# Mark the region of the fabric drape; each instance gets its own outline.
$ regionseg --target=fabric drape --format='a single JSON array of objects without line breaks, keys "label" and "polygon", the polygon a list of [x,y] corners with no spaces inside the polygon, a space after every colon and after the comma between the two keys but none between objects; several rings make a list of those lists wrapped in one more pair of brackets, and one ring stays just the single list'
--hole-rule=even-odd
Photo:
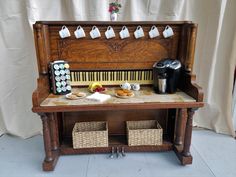
[{"label": "fabric drape", "polygon": [[[236,15],[236,1],[232,0],[121,0],[122,7],[118,19],[120,21],[145,21],[187,20],[191,20],[198,23],[198,33],[193,74],[194,72],[197,76],[197,83],[203,87],[205,95],[205,107],[199,110],[195,115],[194,120],[196,125],[205,128],[212,129],[217,132],[228,134],[234,136],[233,119],[232,93],[233,83],[233,73],[236,62],[236,23],[235,17]],[[108,8],[109,4],[109,0],[54,0],[50,1],[46,0],[15,0],[3,1],[0,1],[0,52],[1,56],[0,61],[0,134],[4,133],[8,133],[25,138],[38,134],[41,130],[41,122],[37,115],[31,112],[32,103],[31,98],[33,90],[36,88],[37,70],[36,58],[32,28],[32,24],[39,20],[80,20],[84,21],[91,20],[95,20],[104,21],[109,20]]]}]

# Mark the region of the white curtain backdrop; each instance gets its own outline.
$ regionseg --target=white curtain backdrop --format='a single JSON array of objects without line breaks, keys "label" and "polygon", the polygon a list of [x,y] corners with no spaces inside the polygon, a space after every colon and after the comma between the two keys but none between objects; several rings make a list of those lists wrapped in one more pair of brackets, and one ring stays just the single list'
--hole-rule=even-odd
[{"label": "white curtain backdrop", "polygon": [[[120,0],[122,7],[118,19],[126,21],[175,20],[191,20],[199,24],[198,34],[195,58],[194,71],[197,75],[198,84],[203,87],[205,94],[205,107],[196,112],[194,119],[196,125],[234,136],[232,102],[233,72],[236,62],[236,0]],[[32,28],[32,24],[39,20],[98,20],[102,21],[109,20],[108,8],[109,4],[109,0],[6,0],[0,0],[0,88],[0,134],[8,133],[25,138],[38,134],[41,130],[41,122],[37,115],[31,112],[31,96],[33,91],[36,87],[37,69],[36,58]]]}]

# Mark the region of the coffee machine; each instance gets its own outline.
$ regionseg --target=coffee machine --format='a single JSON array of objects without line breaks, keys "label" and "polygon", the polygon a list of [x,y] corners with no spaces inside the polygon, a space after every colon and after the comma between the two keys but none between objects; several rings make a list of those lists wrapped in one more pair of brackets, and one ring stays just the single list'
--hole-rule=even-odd
[{"label": "coffee machine", "polygon": [[154,84],[153,82],[155,92],[161,94],[171,93],[175,93],[177,89],[177,86],[179,78],[181,66],[181,62],[175,59],[166,58],[154,63],[153,68],[153,78]]}]

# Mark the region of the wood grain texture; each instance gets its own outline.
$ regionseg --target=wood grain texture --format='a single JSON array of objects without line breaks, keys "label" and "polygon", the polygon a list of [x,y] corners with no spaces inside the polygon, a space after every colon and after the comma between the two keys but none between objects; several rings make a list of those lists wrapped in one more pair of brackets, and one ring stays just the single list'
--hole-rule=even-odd
[{"label": "wood grain texture", "polygon": [[194,112],[195,110],[191,108],[187,110],[187,119],[185,131],[184,143],[183,152],[182,152],[185,157],[191,156],[190,149],[192,134],[192,125]]},{"label": "wood grain texture", "polygon": [[[172,58],[177,58],[178,45],[180,28],[177,26],[172,26],[175,36],[167,39],[160,37],[153,39],[148,38],[148,33],[151,28],[151,25],[141,24],[145,34],[145,37],[138,39],[134,39],[133,33],[137,26],[128,26],[131,37],[126,39],[120,40],[119,33],[122,27],[123,26],[112,26],[116,34],[117,37],[107,40],[104,35],[107,27],[104,23],[103,25],[97,25],[102,35],[100,39],[90,39],[89,33],[92,27],[90,26],[84,26],[83,28],[86,34],[86,37],[81,39],[77,39],[73,36],[65,39],[60,39],[58,32],[60,30],[60,26],[49,26],[50,39],[51,57],[53,61],[59,58],[67,60],[71,66],[72,70],[100,68],[98,69],[106,69],[110,68],[117,69],[148,69],[152,68],[153,63],[163,58],[171,57]],[[76,26],[67,26],[71,32],[75,31]],[[164,30],[164,25],[158,26],[160,33]],[[136,65],[132,67],[133,63]]]},{"label": "wood grain texture", "polygon": [[33,107],[37,107],[40,106],[41,102],[48,97],[48,96],[50,92],[50,87],[48,75],[40,75],[40,76],[37,80],[37,89],[33,92],[32,97],[32,99]]},{"label": "wood grain texture", "polygon": [[195,99],[196,99],[197,102],[203,102],[203,98],[204,94],[202,89],[196,82],[196,75],[190,73],[185,71],[182,71],[181,74],[180,79],[178,84],[178,88],[186,93]]},{"label": "wood grain texture", "polygon": [[[194,55],[197,32],[197,25],[189,21],[179,21],[175,22],[171,21],[155,22],[157,21],[119,22],[77,21],[39,21],[34,24],[34,35],[38,66],[39,77],[37,83],[37,88],[33,93],[32,98],[33,106],[32,111],[41,115],[43,127],[45,152],[45,159],[43,163],[43,170],[48,171],[53,170],[60,155],[90,153],[107,153],[111,152],[111,147],[125,147],[125,152],[132,152],[161,151],[174,150],[182,165],[192,164],[192,157],[190,153],[193,111],[198,108],[204,106],[203,99],[203,91],[195,82],[196,77],[191,73],[194,60]],[[118,104],[114,104],[59,106],[39,106],[42,102],[50,93],[50,88],[48,66],[49,62],[60,59],[64,59],[68,61],[70,65],[70,69],[75,71],[84,70],[113,70],[152,69],[153,64],[163,58],[176,58],[181,61],[183,68],[179,82],[178,87],[180,89],[196,100],[196,102],[162,103],[156,102],[152,103]],[[71,132],[74,124],[79,121],[105,121],[109,122],[109,147],[99,148],[95,148],[73,149],[72,144]],[[164,132],[164,143],[159,146],[136,146],[132,147],[127,145],[125,126],[125,121],[132,120],[148,120],[153,119],[158,120],[162,127]],[[101,33],[101,38],[92,40],[88,34],[94,25],[98,27]],[[78,25],[81,25],[85,31],[86,37],[82,39],[76,39],[73,34]],[[63,25],[67,26],[72,36],[61,40],[58,33]],[[167,24],[174,29],[174,36],[166,39],[162,36],[162,32]],[[123,25],[127,26],[131,35],[130,38],[120,40],[119,33]],[[147,35],[153,25],[156,25],[161,35],[157,38],[151,39]],[[138,39],[134,38],[133,33],[138,25],[141,25],[144,31],[145,37]],[[104,34],[108,26],[112,26],[117,37],[107,40]],[[188,111],[188,120],[187,117],[187,109]]]},{"label": "wood grain texture", "polygon": [[183,109],[178,109],[178,114],[176,118],[177,119],[176,122],[176,131],[175,135],[176,133],[175,140],[175,145],[182,145],[184,141],[184,134],[186,125],[187,117],[187,109],[185,108],[181,108]]}]

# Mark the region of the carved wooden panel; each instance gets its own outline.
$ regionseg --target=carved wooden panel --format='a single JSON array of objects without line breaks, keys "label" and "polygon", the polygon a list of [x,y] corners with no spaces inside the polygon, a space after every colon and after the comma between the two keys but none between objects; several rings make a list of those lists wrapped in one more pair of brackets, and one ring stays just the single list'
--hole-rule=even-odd
[{"label": "carved wooden panel", "polygon": [[[64,21],[56,22],[45,21],[41,22],[37,22],[35,27],[38,25],[39,30],[35,31],[35,37],[36,45],[38,56],[39,73],[47,74],[48,62],[60,59],[68,60],[72,70],[117,69],[151,69],[154,62],[167,57],[179,59],[186,69],[191,70],[194,58],[194,48],[196,36],[196,32],[197,27],[194,23],[186,21],[166,22],[142,22],[144,21],[136,22],[95,22],[89,21],[72,22]],[[58,33],[63,25],[67,26],[71,34],[71,37],[65,39],[61,39]],[[75,39],[74,32],[78,25],[82,26],[86,34],[86,37],[82,39]],[[156,25],[161,35],[158,38],[150,39],[148,33],[153,25]],[[89,33],[94,25],[98,27],[101,33],[101,37],[97,39],[91,39]],[[119,34],[120,31],[125,24],[128,28],[130,33],[130,38],[124,39],[120,39]],[[108,26],[112,26],[117,37],[107,40],[105,37],[105,32]],[[135,39],[133,33],[140,24],[144,31],[145,37],[139,39]],[[165,39],[162,34],[166,26],[167,25],[171,26],[174,32],[174,36]],[[43,35],[44,44],[41,39]]]},{"label": "carved wooden panel", "polygon": [[[123,25],[112,26],[116,34],[115,38],[107,40],[104,34],[108,25],[97,25],[101,33],[101,38],[95,39],[90,39],[89,33],[93,25],[88,26],[81,24],[85,31],[86,37],[82,39],[76,39],[73,34],[74,30],[76,29],[76,25],[74,26],[67,26],[69,29],[72,35],[71,37],[64,39],[60,39],[58,32],[62,26],[49,26],[50,39],[51,53],[52,60],[63,59],[67,60],[70,64],[72,69],[76,70],[77,69],[150,69],[155,62],[163,58],[170,57],[177,58],[178,53],[179,37],[181,29],[181,26],[173,25],[172,27],[175,34],[172,38],[164,39],[162,35],[154,39],[150,39],[148,36],[148,33],[152,25],[142,24],[141,25],[145,33],[145,37],[138,39],[134,39],[133,33],[138,25],[127,26],[129,30],[130,34],[130,38],[124,39],[120,39],[119,32]],[[157,25],[160,33],[164,30],[165,25]]]}]

